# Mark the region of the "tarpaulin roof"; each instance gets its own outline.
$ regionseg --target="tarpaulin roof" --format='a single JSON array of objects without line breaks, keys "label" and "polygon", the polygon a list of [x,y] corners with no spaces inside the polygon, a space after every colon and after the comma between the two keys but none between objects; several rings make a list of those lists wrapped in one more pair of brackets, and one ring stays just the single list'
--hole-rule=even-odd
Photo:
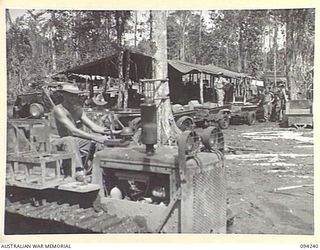
[{"label": "tarpaulin roof", "polygon": [[243,73],[240,73],[236,72],[226,69],[216,66],[212,64],[208,65],[205,66],[205,67],[215,72],[222,72],[224,76],[232,78],[236,78],[247,77],[247,75]]},{"label": "tarpaulin roof", "polygon": [[[90,75],[110,76],[117,79],[119,75],[118,71],[118,58],[119,54],[115,54],[110,56],[99,59],[88,63],[70,68],[58,73],[63,74],[67,74],[69,73],[85,75]],[[130,67],[129,78],[136,81],[143,78],[151,78],[152,74],[152,57],[148,56],[138,53],[130,52],[126,49],[123,56],[123,69],[127,68],[127,58],[130,54]]]},{"label": "tarpaulin roof", "polygon": [[243,73],[239,73],[228,70],[214,65],[204,65],[194,64],[186,62],[175,60],[168,60],[168,64],[176,70],[183,74],[195,73],[199,73],[202,72],[207,74],[216,75],[220,72],[226,77],[234,78],[247,77],[247,75]]},{"label": "tarpaulin roof", "polygon": [[[115,54],[108,57],[106,57],[81,65],[70,68],[57,74],[77,74],[95,76],[99,75],[102,76],[110,76],[118,79],[118,58],[119,54]],[[145,78],[152,79],[152,62],[153,58],[142,54],[133,52],[126,50],[123,56],[123,69],[125,69],[127,65],[127,57],[130,53],[130,79],[137,80]],[[248,77],[247,74],[234,72],[214,65],[202,65],[196,64],[175,60],[168,60],[168,64],[176,70],[183,74],[194,73],[199,73],[201,72],[213,75],[217,75],[221,71],[225,77],[236,78],[244,77]]]}]

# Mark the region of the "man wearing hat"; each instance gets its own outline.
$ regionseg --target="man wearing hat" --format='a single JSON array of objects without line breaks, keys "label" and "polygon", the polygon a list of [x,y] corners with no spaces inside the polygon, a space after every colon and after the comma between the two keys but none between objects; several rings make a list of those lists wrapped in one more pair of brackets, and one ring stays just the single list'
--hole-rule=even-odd
[{"label": "man wearing hat", "polygon": [[285,88],[285,84],[283,83],[282,82],[279,86],[279,91],[280,103],[279,120],[282,120],[284,115],[285,111],[286,104],[288,100],[288,96],[287,96]]},{"label": "man wearing hat", "polygon": [[[76,156],[76,166],[78,170],[83,170],[83,166],[82,159],[87,156],[90,146],[90,142],[92,141],[103,144],[108,138],[105,134],[107,133],[107,129],[96,124],[88,118],[82,108],[82,104],[80,100],[80,95],[85,93],[85,91],[80,91],[77,86],[69,84],[63,84],[60,89],[56,90],[62,94],[63,98],[62,102],[54,106],[52,112],[55,122],[56,128],[58,135],[64,139],[63,142],[75,152]],[[79,128],[81,123],[82,124],[89,128],[93,133],[89,133],[84,131]]]},{"label": "man wearing hat", "polygon": [[223,73],[222,72],[218,72],[217,75],[217,77],[214,83],[215,85],[214,87],[216,91],[217,97],[218,101],[217,99],[218,106],[223,106],[224,97],[225,93],[224,88],[225,84],[227,84],[228,83],[226,79],[223,76],[222,78]]}]

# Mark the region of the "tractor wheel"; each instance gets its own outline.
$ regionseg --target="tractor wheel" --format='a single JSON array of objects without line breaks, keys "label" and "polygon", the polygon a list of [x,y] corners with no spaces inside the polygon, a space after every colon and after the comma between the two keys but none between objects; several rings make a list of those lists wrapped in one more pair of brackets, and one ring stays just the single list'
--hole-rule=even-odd
[{"label": "tractor wheel", "polygon": [[227,114],[223,116],[223,118],[218,121],[219,125],[220,128],[223,129],[227,129],[229,127],[230,123],[230,119],[228,115]]},{"label": "tractor wheel", "polygon": [[256,120],[256,114],[252,112],[250,112],[249,114],[248,112],[247,120],[247,124],[250,126],[255,124]]},{"label": "tractor wheel", "polygon": [[184,117],[179,118],[176,123],[178,127],[181,131],[185,131],[190,130],[194,127],[194,123],[192,118],[187,116],[182,116]]}]

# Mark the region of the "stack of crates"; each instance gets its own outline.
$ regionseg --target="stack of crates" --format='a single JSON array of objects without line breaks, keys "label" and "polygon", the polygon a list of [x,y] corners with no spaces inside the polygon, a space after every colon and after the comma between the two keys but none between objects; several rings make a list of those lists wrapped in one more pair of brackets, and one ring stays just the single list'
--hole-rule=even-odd
[{"label": "stack of crates", "polygon": [[7,170],[6,183],[10,186],[16,186],[25,188],[44,189],[57,186],[64,182],[65,176],[61,174],[61,167],[63,162],[69,161],[70,171],[71,178],[75,176],[75,158],[74,153],[70,153],[55,151],[51,150],[49,127],[49,121],[41,119],[29,119],[25,120],[17,119],[8,121],[8,141],[10,140],[13,146],[12,150],[8,150],[7,157]]}]

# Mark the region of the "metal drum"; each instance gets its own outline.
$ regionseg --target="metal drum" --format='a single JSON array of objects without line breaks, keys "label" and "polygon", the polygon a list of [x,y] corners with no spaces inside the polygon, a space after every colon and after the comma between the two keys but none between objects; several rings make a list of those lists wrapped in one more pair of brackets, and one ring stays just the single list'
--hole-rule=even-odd
[{"label": "metal drum", "polygon": [[154,103],[144,103],[142,104],[141,105],[141,123],[142,131],[141,140],[143,144],[149,145],[153,145],[157,143],[157,130],[156,109],[156,104]]}]

